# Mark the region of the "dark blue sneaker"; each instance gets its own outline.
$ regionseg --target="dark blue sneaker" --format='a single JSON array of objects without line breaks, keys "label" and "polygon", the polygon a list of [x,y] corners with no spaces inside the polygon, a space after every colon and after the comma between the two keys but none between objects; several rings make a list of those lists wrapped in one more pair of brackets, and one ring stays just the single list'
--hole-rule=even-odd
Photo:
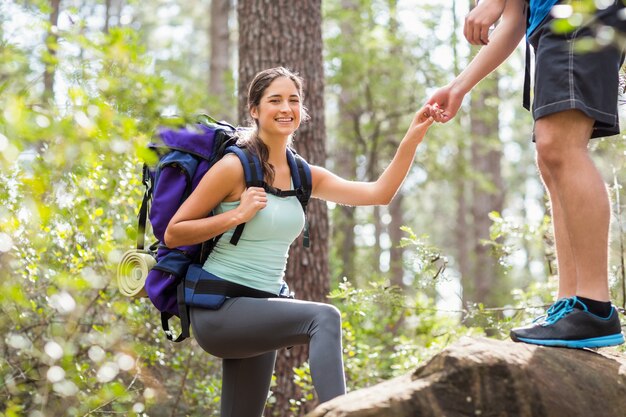
[{"label": "dark blue sneaker", "polygon": [[618,345],[624,343],[624,337],[622,333],[617,310],[613,307],[609,316],[605,318],[590,313],[585,305],[576,297],[559,299],[548,311],[546,315],[535,320],[531,325],[511,330],[510,336],[513,341],[548,346],[557,346],[573,348],[594,348]]}]

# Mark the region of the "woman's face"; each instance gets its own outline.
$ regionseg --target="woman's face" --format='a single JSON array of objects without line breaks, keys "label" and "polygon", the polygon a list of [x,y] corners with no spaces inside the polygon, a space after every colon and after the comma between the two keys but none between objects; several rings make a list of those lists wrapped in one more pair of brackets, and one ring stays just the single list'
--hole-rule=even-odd
[{"label": "woman's face", "polygon": [[297,88],[293,81],[286,77],[278,77],[266,88],[258,106],[252,108],[250,112],[251,116],[257,120],[259,133],[260,137],[267,140],[273,137],[287,137],[296,131],[300,124],[301,118],[301,105],[300,96]]}]

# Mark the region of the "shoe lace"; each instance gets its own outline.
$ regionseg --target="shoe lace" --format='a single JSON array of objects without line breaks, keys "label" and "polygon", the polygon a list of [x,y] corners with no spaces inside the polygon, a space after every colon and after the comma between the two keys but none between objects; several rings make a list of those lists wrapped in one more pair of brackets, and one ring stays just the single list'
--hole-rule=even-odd
[{"label": "shoe lace", "polygon": [[547,314],[543,314],[539,316],[535,317],[531,323],[534,324],[543,321],[547,316]]},{"label": "shoe lace", "polygon": [[547,310],[544,322],[540,325],[545,326],[552,325],[571,312],[578,301],[576,296],[568,298],[563,298],[559,300],[555,303]]},{"label": "shoe lace", "polygon": [[566,299],[561,299],[559,300],[558,300],[549,307],[545,314],[543,314],[533,319],[532,323],[538,323],[542,322],[548,317],[552,315],[558,310],[560,309],[562,305],[561,302],[565,300]]}]

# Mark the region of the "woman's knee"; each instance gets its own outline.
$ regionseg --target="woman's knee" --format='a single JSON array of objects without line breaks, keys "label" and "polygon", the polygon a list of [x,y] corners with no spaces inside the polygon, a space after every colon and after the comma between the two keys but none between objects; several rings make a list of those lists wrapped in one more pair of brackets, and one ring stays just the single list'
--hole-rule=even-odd
[{"label": "woman's knee", "polygon": [[316,320],[319,327],[331,332],[341,334],[341,312],[334,306],[327,304],[321,304],[319,310],[316,315]]}]

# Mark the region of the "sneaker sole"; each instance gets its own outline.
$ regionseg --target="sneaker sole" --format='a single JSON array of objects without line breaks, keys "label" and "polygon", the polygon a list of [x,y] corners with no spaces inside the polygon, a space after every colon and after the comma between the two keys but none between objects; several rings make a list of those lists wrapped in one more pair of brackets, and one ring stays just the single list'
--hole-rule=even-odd
[{"label": "sneaker sole", "polygon": [[512,340],[532,344],[547,346],[575,348],[595,348],[613,346],[619,345],[624,343],[624,337],[622,333],[614,335],[578,340],[541,339],[533,339],[518,337],[512,335]]}]

